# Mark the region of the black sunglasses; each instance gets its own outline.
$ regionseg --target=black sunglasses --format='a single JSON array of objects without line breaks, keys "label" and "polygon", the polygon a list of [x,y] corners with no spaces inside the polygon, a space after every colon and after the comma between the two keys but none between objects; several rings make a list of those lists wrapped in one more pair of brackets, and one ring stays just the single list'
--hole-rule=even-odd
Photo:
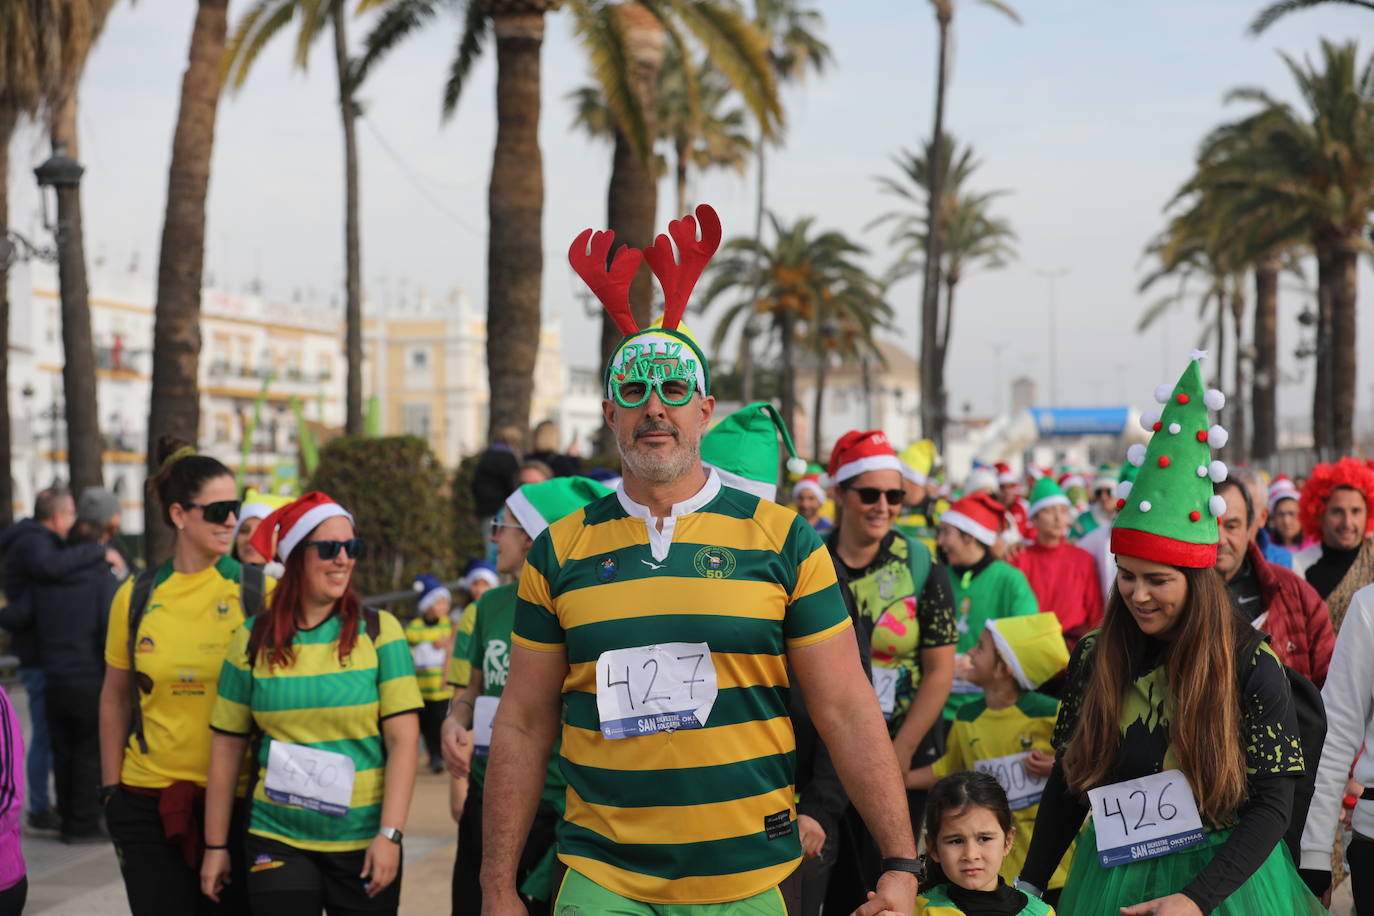
[{"label": "black sunglasses", "polygon": [[183,503],[184,507],[189,509],[198,508],[202,510],[204,521],[213,524],[224,524],[230,516],[238,517],[241,510],[242,500],[223,500],[205,504]]},{"label": "black sunglasses", "polygon": [[850,491],[857,494],[862,504],[867,505],[875,504],[881,497],[885,497],[887,504],[900,506],[904,498],[904,491],[900,489],[883,489],[872,487],[864,487],[860,488],[848,487]]},{"label": "black sunglasses", "polygon": [[360,537],[356,537],[346,540],[315,540],[306,542],[304,546],[316,548],[319,558],[323,561],[334,560],[342,549],[349,559],[359,559],[365,554],[365,546],[364,539]]}]

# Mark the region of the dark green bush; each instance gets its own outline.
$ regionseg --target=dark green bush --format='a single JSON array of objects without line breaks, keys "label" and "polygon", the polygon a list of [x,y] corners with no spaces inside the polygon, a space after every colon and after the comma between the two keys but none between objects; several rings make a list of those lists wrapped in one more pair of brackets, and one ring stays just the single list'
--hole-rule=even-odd
[{"label": "dark green bush", "polygon": [[379,438],[336,438],[323,448],[310,488],[325,492],[354,514],[359,534],[367,541],[367,554],[358,564],[354,585],[363,596],[408,589],[417,573],[432,573],[447,581],[462,573],[460,556],[456,548],[446,472],[423,440],[412,436]]},{"label": "dark green bush", "polygon": [[453,477],[450,507],[453,521],[455,550],[461,564],[465,564],[467,558],[486,555],[486,532],[479,531],[480,521],[477,516],[471,490],[471,483],[480,455],[471,455],[462,459]]}]

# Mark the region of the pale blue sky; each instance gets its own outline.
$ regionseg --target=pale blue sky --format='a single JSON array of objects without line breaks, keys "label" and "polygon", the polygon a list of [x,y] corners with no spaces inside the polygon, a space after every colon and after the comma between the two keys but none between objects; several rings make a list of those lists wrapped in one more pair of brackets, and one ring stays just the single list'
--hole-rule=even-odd
[{"label": "pale blue sky", "polygon": [[[1316,54],[1319,37],[1374,36],[1374,16],[1333,6],[1291,16],[1257,41],[1243,33],[1260,0],[1019,0],[1023,27],[966,0],[960,4],[949,106],[949,129],[975,146],[984,162],[976,185],[1013,191],[1000,206],[1020,235],[1020,260],[1001,273],[969,276],[960,293],[950,371],[953,403],[988,413],[1006,400],[993,383],[1026,371],[1047,387],[1046,283],[1035,271],[1069,268],[1058,284],[1060,401],[1067,404],[1148,403],[1155,385],[1180,369],[1198,333],[1193,311],[1177,312],[1158,331],[1135,335],[1142,247],[1162,225],[1161,208],[1186,176],[1197,142],[1209,128],[1245,109],[1221,104],[1229,87],[1253,83],[1289,97],[1291,82],[1276,52]],[[380,65],[361,93],[368,111],[360,130],[364,272],[370,291],[466,288],[480,308],[485,302],[485,196],[494,132],[493,55],[480,61],[456,117],[439,124],[440,86],[459,30],[457,21],[443,21]],[[225,98],[220,111],[209,214],[208,269],[219,284],[239,289],[259,273],[269,293],[286,299],[296,287],[331,295],[341,273],[341,154],[330,46],[319,44],[308,75],[290,69],[289,40],[265,52],[243,92]],[[837,65],[786,96],[790,131],[770,161],[769,204],[788,220],[807,213],[869,245],[875,270],[887,266],[881,235],[862,228],[889,205],[873,183],[899,148],[916,144],[929,130],[933,75],[933,23],[928,4],[917,0],[820,0]],[[142,0],[117,7],[88,69],[81,119],[88,252],[122,264],[135,252],[149,277],[155,269],[172,129],[194,5],[184,0]],[[544,58],[545,309],[562,310],[569,362],[578,362],[592,337],[562,253],[580,228],[603,225],[610,150],[570,133],[566,92],[587,80],[564,14],[550,15]],[[753,231],[753,178],[720,173],[698,182],[697,196],[720,209],[727,236]],[[14,224],[31,228],[37,204],[25,177],[45,152],[30,132],[12,149]],[[905,345],[914,351],[917,283],[892,291]],[[1281,304],[1281,350],[1292,373],[1300,296],[1288,294]],[[1284,413],[1303,415],[1311,371],[1283,389]],[[1363,352],[1374,352],[1374,329],[1366,311],[1360,333]],[[672,188],[665,180],[660,197],[660,223],[671,217]],[[1361,381],[1360,410],[1374,406],[1367,371]],[[1374,274],[1361,266],[1362,301],[1374,293]],[[1004,347],[1000,372],[992,366],[996,346]]]}]

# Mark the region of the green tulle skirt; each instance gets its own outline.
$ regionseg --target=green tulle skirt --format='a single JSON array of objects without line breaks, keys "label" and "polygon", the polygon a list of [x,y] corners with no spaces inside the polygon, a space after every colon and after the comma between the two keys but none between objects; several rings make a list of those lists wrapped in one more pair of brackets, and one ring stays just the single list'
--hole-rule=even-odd
[{"label": "green tulle skirt", "polygon": [[[1104,869],[1098,862],[1095,827],[1090,819],[1079,835],[1073,864],[1057,909],[1059,916],[1119,916],[1120,908],[1180,892],[1209,863],[1232,832],[1228,829],[1212,832],[1199,845],[1167,855]],[[1300,880],[1285,843],[1280,842],[1250,879],[1212,911],[1212,916],[1323,916],[1328,912]]]}]

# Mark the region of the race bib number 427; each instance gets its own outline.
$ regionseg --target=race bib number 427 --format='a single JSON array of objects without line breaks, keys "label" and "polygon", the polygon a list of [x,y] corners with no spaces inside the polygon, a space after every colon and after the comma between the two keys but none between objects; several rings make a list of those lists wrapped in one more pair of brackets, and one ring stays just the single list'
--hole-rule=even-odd
[{"label": "race bib number 427", "polygon": [[1192,790],[1183,774],[1176,769],[1089,790],[1089,794],[1100,862],[1104,868],[1168,854],[1202,843],[1204,832]]},{"label": "race bib number 427", "polygon": [[596,662],[596,696],[602,734],[609,739],[619,739],[704,726],[717,696],[717,677],[708,643],[677,643],[604,651]]}]

